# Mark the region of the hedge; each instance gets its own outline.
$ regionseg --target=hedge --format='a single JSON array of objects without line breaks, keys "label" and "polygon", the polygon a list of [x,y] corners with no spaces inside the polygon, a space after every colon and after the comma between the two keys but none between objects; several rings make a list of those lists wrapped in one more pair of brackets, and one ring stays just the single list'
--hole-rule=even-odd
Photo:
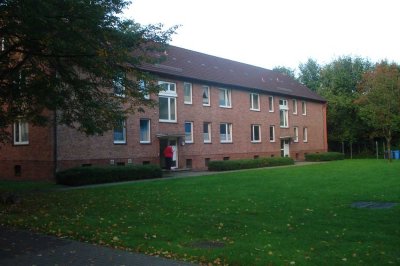
[{"label": "hedge", "polygon": [[339,160],[343,160],[344,158],[344,154],[337,152],[327,152],[323,153],[319,153],[307,154],[305,156],[305,160],[308,161],[316,162],[321,161],[328,161]]},{"label": "hedge", "polygon": [[79,167],[68,169],[64,171],[61,171],[56,174],[56,182],[60,184],[72,186],[79,186],[93,184],[116,182],[125,181],[144,179],[149,179],[162,177],[162,171],[160,167],[156,165],[131,165],[127,166],[101,166]]},{"label": "hedge", "polygon": [[208,165],[208,171],[224,171],[244,169],[267,167],[286,165],[293,165],[294,161],[292,158],[286,157],[285,158],[281,157],[269,158],[248,159],[234,160],[211,161],[210,161]]}]

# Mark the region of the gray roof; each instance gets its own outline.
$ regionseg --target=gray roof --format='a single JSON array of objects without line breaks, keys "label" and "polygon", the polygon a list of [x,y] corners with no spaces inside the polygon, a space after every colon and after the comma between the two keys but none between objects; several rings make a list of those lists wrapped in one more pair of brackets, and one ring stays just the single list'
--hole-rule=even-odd
[{"label": "gray roof", "polygon": [[320,102],[326,102],[323,98],[300,83],[292,78],[288,76],[278,72],[247,64],[218,57],[174,46],[169,46],[164,55],[167,59],[161,63],[155,64],[143,64],[138,68],[160,75],[164,75],[180,79],[196,81],[205,85],[210,84],[214,84],[224,87],[233,87],[245,89],[264,91],[266,93],[292,96]]}]

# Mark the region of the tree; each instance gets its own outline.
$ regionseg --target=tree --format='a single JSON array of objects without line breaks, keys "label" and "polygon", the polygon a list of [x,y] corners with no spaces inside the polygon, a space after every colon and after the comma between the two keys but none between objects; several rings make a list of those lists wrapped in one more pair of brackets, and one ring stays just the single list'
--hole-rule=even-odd
[{"label": "tree", "polygon": [[385,137],[389,153],[389,160],[391,157],[391,143],[394,133],[400,131],[400,67],[394,63],[389,64],[388,62],[383,61],[375,66],[373,70],[366,72],[363,76],[362,82],[358,88],[360,93],[360,97],[356,102],[359,104],[362,118],[372,127],[381,133]]},{"label": "tree", "polygon": [[328,103],[327,123],[328,125],[328,137],[330,141],[337,142],[341,142],[343,148],[345,140],[349,142],[352,156],[352,144],[359,139],[366,133],[365,125],[361,119],[359,113],[358,106],[354,104],[354,100],[358,98],[357,87],[361,81],[363,73],[372,67],[369,61],[358,57],[354,58],[346,56],[336,59],[322,68],[320,76],[320,86],[319,91],[322,96],[327,99]]},{"label": "tree", "polygon": [[307,62],[303,64],[303,63],[299,65],[299,69],[300,73],[299,76],[299,80],[300,82],[311,90],[315,92],[319,89],[320,85],[320,76],[321,66],[314,60],[310,58],[309,58]]},{"label": "tree", "polygon": [[277,66],[273,68],[273,71],[279,72],[283,74],[293,78],[293,79],[297,79],[295,77],[295,70],[284,66]]},{"label": "tree", "polygon": [[[58,1],[12,0],[3,0],[0,4],[0,34],[1,38],[0,71],[0,105],[2,109],[0,116],[0,135],[4,137],[9,126],[17,119],[23,119],[37,125],[45,125],[51,121],[44,111],[57,111],[57,122],[77,129],[88,134],[99,134],[112,128],[129,113],[142,110],[143,106],[153,106],[153,102],[146,99],[145,95],[159,90],[149,74],[140,71],[136,68],[145,62],[152,63],[162,60],[160,51],[164,51],[176,26],[164,31],[161,25],[142,26],[129,19],[123,19],[119,16],[124,8],[131,3],[127,0],[105,1],[101,0],[85,1],[62,0]],[[123,97],[114,95],[111,88],[115,85],[123,89]],[[146,81],[148,86],[143,91],[142,80]],[[134,75],[137,79],[125,78]]]}]

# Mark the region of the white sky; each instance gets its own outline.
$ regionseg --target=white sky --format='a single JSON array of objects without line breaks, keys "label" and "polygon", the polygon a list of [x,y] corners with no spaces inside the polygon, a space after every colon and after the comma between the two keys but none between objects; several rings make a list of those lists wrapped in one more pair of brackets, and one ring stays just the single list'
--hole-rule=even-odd
[{"label": "white sky", "polygon": [[126,17],[130,18],[143,25],[162,23],[167,28],[174,25],[181,25],[170,44],[204,53],[271,69],[276,66],[284,66],[296,69],[300,63],[305,63],[308,58],[313,58],[321,64],[328,63],[339,56],[347,55],[367,58],[374,62],[384,59],[400,63],[400,0],[239,0],[132,0],[132,6],[124,13]]}]

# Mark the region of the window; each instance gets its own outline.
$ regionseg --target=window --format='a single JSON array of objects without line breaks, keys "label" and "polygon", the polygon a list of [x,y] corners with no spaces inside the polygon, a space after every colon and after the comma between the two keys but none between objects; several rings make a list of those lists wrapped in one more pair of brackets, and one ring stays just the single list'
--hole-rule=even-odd
[{"label": "window", "polygon": [[177,98],[176,89],[176,84],[174,83],[159,81],[159,85],[164,89],[159,93],[159,121],[162,122],[175,122],[177,121],[176,112],[176,96]]},{"label": "window", "polygon": [[292,100],[293,108],[293,114],[297,114],[297,100],[295,99]]},{"label": "window", "polygon": [[139,83],[139,89],[143,94],[143,98],[146,99],[150,99],[150,96],[148,92],[147,91],[147,85],[145,81],[144,80],[140,80]]},{"label": "window", "polygon": [[308,131],[307,127],[304,127],[303,130],[303,142],[308,142]]},{"label": "window", "polygon": [[185,122],[185,142],[188,143],[193,143],[193,122]]},{"label": "window", "polygon": [[252,125],[251,128],[251,142],[261,142],[261,129],[260,125]]},{"label": "window", "polygon": [[114,144],[125,144],[126,142],[126,125],[125,121],[120,121],[114,128]]},{"label": "window", "polygon": [[192,104],[192,84],[190,83],[184,82],[184,103],[187,104]]},{"label": "window", "polygon": [[286,99],[280,99],[279,101],[280,119],[280,127],[287,128],[289,126],[288,123],[288,104]]},{"label": "window", "polygon": [[149,143],[151,142],[150,135],[150,120],[148,119],[140,119],[140,143]]},{"label": "window", "polygon": [[260,111],[259,96],[259,94],[254,93],[250,93],[250,110],[256,111]]},{"label": "window", "polygon": [[298,138],[299,132],[298,131],[298,127],[294,127],[294,140],[292,141],[297,142],[298,142]]},{"label": "window", "polygon": [[22,145],[29,144],[29,140],[28,123],[20,120],[14,123],[14,137],[13,137],[15,146],[16,145]]},{"label": "window", "polygon": [[305,101],[302,101],[302,115],[307,115],[307,106]]},{"label": "window", "polygon": [[176,98],[174,97],[161,97],[160,95],[159,100],[159,121],[162,122],[175,122],[177,121],[176,116]]},{"label": "window", "polygon": [[203,86],[202,101],[204,106],[210,106],[210,88],[207,86]]},{"label": "window", "polygon": [[221,123],[220,126],[220,139],[221,143],[231,143],[232,141],[232,124],[230,123]]},{"label": "window", "polygon": [[114,77],[113,81],[113,85],[114,95],[120,97],[125,97],[125,74],[124,72],[120,72]]},{"label": "window", "polygon": [[1,38],[1,51],[4,51],[5,49],[5,39],[3,38]]},{"label": "window", "polygon": [[211,143],[211,123],[207,122],[204,122],[203,125],[203,139],[204,143]]},{"label": "window", "polygon": [[275,142],[275,126],[270,126],[269,131],[270,134],[269,135],[270,142]]},{"label": "window", "polygon": [[274,112],[274,100],[273,96],[269,96],[269,112]]},{"label": "window", "polygon": [[219,89],[219,105],[220,107],[229,108],[231,107],[231,90],[229,89],[221,89],[223,88]]},{"label": "window", "polygon": [[176,93],[176,84],[174,83],[162,81],[159,81],[159,86],[161,86],[162,90],[161,92],[160,90],[160,95],[170,95],[177,96]]}]

